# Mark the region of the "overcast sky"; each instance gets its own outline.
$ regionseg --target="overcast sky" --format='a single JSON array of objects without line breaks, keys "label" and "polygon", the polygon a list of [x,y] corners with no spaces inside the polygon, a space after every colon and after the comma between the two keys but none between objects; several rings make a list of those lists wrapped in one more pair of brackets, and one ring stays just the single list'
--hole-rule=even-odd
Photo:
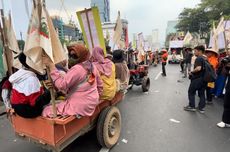
[{"label": "overcast sky", "polygon": [[[176,19],[181,11],[186,7],[194,7],[201,2],[199,0],[110,0],[111,6],[111,20],[115,22],[117,15],[117,11],[120,10],[121,12],[121,16],[129,21],[129,35],[132,40],[132,34],[142,32],[146,35],[150,35],[153,29],[159,29],[159,33],[161,42],[165,40],[165,33],[167,25],[167,21]],[[79,10],[90,7],[90,0],[64,0],[64,4],[67,10],[67,13],[63,8],[60,12],[61,4],[61,0],[46,0],[48,10],[51,15],[59,15],[63,17],[64,21],[68,21],[71,16],[77,23],[76,15],[76,11]],[[5,9],[11,9],[13,14],[14,24],[15,30],[18,38],[20,38],[20,30],[23,34],[23,38],[25,38],[28,25],[28,16],[26,12],[25,0],[4,0]],[[27,0],[29,4],[29,7],[31,7],[31,0]]]}]

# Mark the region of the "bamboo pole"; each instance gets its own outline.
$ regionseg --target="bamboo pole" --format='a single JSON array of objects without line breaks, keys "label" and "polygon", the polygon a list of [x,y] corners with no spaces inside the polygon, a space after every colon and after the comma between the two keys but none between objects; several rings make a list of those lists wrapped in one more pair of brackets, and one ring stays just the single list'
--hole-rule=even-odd
[{"label": "bamboo pole", "polygon": [[6,61],[8,69],[7,69],[10,76],[13,72],[12,69],[11,65],[12,67],[13,65],[9,63],[12,62],[8,59],[10,59],[10,56],[12,56],[12,53],[9,48],[8,44],[8,40],[6,36],[7,32],[7,30],[5,26],[6,25],[4,15],[4,10],[2,9],[0,9],[1,16],[2,22],[3,26],[2,24],[1,31],[2,39],[5,52],[6,57]]},{"label": "bamboo pole", "polygon": [[[53,114],[54,118],[58,117],[57,116],[57,110],[55,100],[55,95],[54,88],[53,87],[49,89],[51,95],[51,99]],[[52,81],[50,74],[50,69],[51,68],[47,67],[46,66],[48,79],[51,83]]]},{"label": "bamboo pole", "polygon": [[224,34],[225,48],[226,53],[227,51],[227,47],[228,43],[227,45],[226,31],[225,30],[227,25],[227,21],[225,21],[224,30],[223,34]]},{"label": "bamboo pole", "polygon": [[[53,113],[53,117],[56,118],[57,116],[57,111],[55,99],[55,94],[53,84],[52,82],[52,88],[49,89],[51,96],[51,101]],[[39,21],[41,21],[41,20],[41,13],[43,6],[45,10],[45,8],[46,4],[45,6],[45,0],[41,1],[42,0],[38,0],[39,17],[40,19]],[[52,81],[50,74],[50,68],[48,67],[46,67],[48,79],[51,83]],[[39,27],[41,27],[41,23],[40,23]],[[45,51],[44,54],[46,54]],[[48,57],[47,54],[46,56]]]}]

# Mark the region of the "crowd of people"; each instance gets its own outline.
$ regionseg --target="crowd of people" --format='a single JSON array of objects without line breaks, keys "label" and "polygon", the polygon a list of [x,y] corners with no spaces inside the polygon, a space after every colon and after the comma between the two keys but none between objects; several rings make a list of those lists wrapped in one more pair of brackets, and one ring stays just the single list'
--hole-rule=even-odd
[{"label": "crowd of people", "polygon": [[122,92],[124,93],[128,86],[129,76],[128,68],[124,58],[123,51],[121,50],[115,50],[111,56],[106,56],[104,51],[101,47],[96,47],[90,52],[83,44],[74,44],[68,47],[68,68],[65,67],[65,64],[54,64],[48,56],[43,56],[42,61],[50,70],[51,81],[46,79],[48,75],[40,76],[38,72],[30,67],[26,62],[26,57],[22,52],[19,56],[19,60],[23,67],[22,69],[19,69],[5,80],[2,87],[2,98],[7,109],[12,108],[20,116],[26,118],[34,118],[42,115],[44,117],[53,117],[54,115],[52,107],[50,103],[51,98],[50,89],[54,89],[58,97],[58,94],[65,97],[56,104],[57,114],[64,116],[72,115],[83,116],[91,116],[94,112],[97,105],[105,100],[112,100],[115,96],[116,92]]},{"label": "crowd of people", "polygon": [[[137,65],[147,64],[151,57],[145,58],[147,54],[142,51],[135,51],[131,49],[126,52],[122,50],[117,50],[111,51],[111,47],[106,46],[107,56],[102,48],[96,46],[91,52],[82,44],[75,44],[68,47],[68,67],[66,67],[67,62],[60,63],[55,65],[48,56],[43,56],[43,63],[49,67],[52,81],[46,79],[47,76],[41,76],[38,72],[27,65],[26,61],[26,57],[22,52],[19,56],[19,60],[23,67],[22,69],[18,69],[15,73],[3,80],[2,91],[2,99],[7,109],[13,108],[18,115],[27,118],[33,118],[41,115],[45,117],[53,117],[53,110],[50,104],[51,96],[49,89],[55,89],[57,96],[64,96],[61,101],[56,104],[57,110],[57,114],[65,116],[69,115],[92,116],[96,107],[102,100],[112,100],[118,91],[125,93],[129,86],[129,69],[136,68]],[[203,46],[198,46],[193,49],[189,47],[182,49],[183,59],[180,64],[183,77],[191,80],[188,91],[188,104],[183,110],[195,112],[197,110],[201,113],[205,113],[205,108],[207,104],[213,104],[213,97],[218,98],[224,98],[224,109],[222,121],[218,123],[218,127],[230,127],[230,83],[229,79],[230,75],[230,49],[226,52],[221,53],[212,49],[207,49]],[[166,71],[165,67],[168,59],[168,51],[163,49],[161,52],[162,72],[162,76],[166,76]],[[194,100],[197,92],[200,100],[197,108]]]},{"label": "crowd of people", "polygon": [[[217,126],[223,128],[230,127],[230,80],[229,82],[230,76],[230,49],[220,54],[218,51],[211,49],[207,49],[203,46],[198,46],[194,48],[194,63],[192,62],[193,54],[191,48],[185,48],[183,51],[183,56],[184,56],[181,67],[182,71],[180,72],[184,73],[183,78],[186,78],[188,74],[190,80],[191,80],[188,91],[188,97],[189,101],[188,106],[184,107],[184,110],[194,112],[198,110],[201,114],[205,113],[205,106],[208,104],[213,104],[213,97],[218,98],[224,98],[224,110],[222,120]],[[198,96],[200,100],[197,108],[195,102],[195,96],[198,91]],[[195,66],[192,70],[191,65]],[[205,94],[206,91],[206,96]]]}]

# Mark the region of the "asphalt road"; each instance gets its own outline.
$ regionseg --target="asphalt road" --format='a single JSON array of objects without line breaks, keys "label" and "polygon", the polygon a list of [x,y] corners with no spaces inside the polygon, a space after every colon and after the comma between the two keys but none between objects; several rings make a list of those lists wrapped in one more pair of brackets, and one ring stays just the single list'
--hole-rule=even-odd
[{"label": "asphalt road", "polygon": [[[185,112],[182,107],[188,104],[187,95],[187,91],[189,83],[189,79],[181,79],[182,75],[179,72],[179,65],[167,65],[167,77],[162,77],[159,73],[162,67],[150,67],[151,88],[149,93],[142,93],[141,88],[139,87],[134,87],[126,96],[124,101],[118,105],[122,115],[122,132],[118,144],[110,150],[101,149],[96,140],[96,133],[93,131],[78,139],[63,151],[66,152],[108,152],[106,151],[115,152],[229,152],[230,148],[230,129],[220,129],[216,127],[216,123],[220,121],[222,113],[223,101],[219,99],[214,101],[214,105],[208,106],[206,108],[205,114]],[[46,151],[32,144],[20,140],[14,137],[13,131],[7,119],[4,116],[0,118],[0,152],[44,152]]]}]

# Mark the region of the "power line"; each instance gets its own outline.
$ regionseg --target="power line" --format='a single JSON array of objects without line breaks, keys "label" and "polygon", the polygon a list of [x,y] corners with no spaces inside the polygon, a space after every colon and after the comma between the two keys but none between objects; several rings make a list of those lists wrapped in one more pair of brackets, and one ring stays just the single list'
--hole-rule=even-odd
[{"label": "power line", "polygon": [[64,0],[60,0],[61,2],[61,4],[63,8],[69,19],[70,21],[71,19],[71,18],[64,4]]}]

